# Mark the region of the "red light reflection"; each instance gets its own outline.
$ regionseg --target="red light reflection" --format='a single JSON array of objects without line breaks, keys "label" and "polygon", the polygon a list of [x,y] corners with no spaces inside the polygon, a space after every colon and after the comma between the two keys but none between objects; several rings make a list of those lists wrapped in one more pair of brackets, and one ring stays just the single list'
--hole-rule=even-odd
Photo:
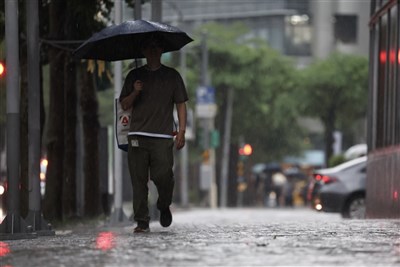
[{"label": "red light reflection", "polygon": [[393,195],[393,199],[396,200],[398,200],[399,196],[397,189],[396,191],[394,191]]},{"label": "red light reflection", "polygon": [[380,56],[379,54],[380,61],[381,63],[385,63],[386,62],[386,58],[387,54],[386,51],[380,51]]},{"label": "red light reflection", "polygon": [[0,257],[8,256],[7,255],[11,252],[8,244],[4,242],[1,242],[0,240]]},{"label": "red light reflection", "polygon": [[[387,59],[387,51],[383,50],[379,52],[379,59],[381,64],[382,64],[386,63]],[[389,60],[391,64],[395,64],[396,62],[396,53],[395,49],[391,49],[389,52]],[[399,65],[400,63],[400,48],[397,52],[397,61]]]},{"label": "red light reflection", "polygon": [[396,51],[393,49],[391,49],[390,52],[389,56],[390,54],[390,63],[393,64],[395,63],[396,59]]},{"label": "red light reflection", "polygon": [[111,249],[115,247],[115,234],[112,232],[100,232],[97,237],[96,240],[96,248],[100,250],[106,251]]}]

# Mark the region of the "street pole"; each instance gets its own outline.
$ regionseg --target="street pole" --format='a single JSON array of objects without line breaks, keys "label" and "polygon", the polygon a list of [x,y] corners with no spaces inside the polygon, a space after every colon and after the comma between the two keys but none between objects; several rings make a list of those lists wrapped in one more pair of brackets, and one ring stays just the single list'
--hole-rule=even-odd
[{"label": "street pole", "polygon": [[231,133],[232,115],[233,103],[234,93],[232,88],[228,88],[226,115],[224,131],[224,139],[223,150],[222,161],[221,178],[220,207],[227,207],[227,197],[228,179],[230,147]]},{"label": "street pole", "polygon": [[137,20],[142,19],[142,11],[141,0],[135,0],[134,5],[134,19]]},{"label": "street pole", "polygon": [[27,18],[27,63],[28,67],[27,71],[28,85],[28,118],[29,116],[28,125],[29,153],[29,211],[26,220],[27,223],[32,226],[32,230],[41,234],[52,235],[56,233],[50,229],[50,225],[44,220],[41,210],[40,174],[40,157],[41,153],[40,126],[40,63],[39,29],[38,0],[31,0],[26,2]]},{"label": "street pole", "polygon": [[[215,169],[215,149],[210,146],[210,134],[214,129],[214,115],[210,118],[206,118],[202,119],[202,123],[204,131],[204,148],[207,152],[209,156],[209,163],[205,163],[210,165],[209,168],[210,182],[211,180],[209,191],[209,204],[211,208],[217,208],[217,195],[218,195],[217,191]],[[203,32],[201,46],[202,53],[201,76],[201,82],[203,87],[208,87],[210,83],[208,73],[208,55],[207,38],[207,34]]]},{"label": "street pole", "polygon": [[[181,182],[180,186],[181,204],[182,207],[188,207],[188,202],[189,204],[188,197],[188,150],[189,142],[186,142],[184,147],[182,149],[180,154],[181,164]],[[185,83],[186,83],[186,52],[184,48],[182,48],[180,52],[180,57],[181,75]]]},{"label": "street pole", "polygon": [[18,13],[18,0],[5,0],[5,30],[6,48],[7,70],[6,80],[7,88],[7,179],[8,183],[7,208],[7,214],[0,227],[0,240],[4,239],[13,238],[17,236],[26,237],[23,233],[27,231],[27,226],[25,222],[21,217],[19,208],[20,202],[20,193],[19,189],[20,181],[20,96],[19,77],[20,79],[19,66]]},{"label": "street pole", "polygon": [[[123,205],[123,170],[122,172],[123,164],[123,152],[119,149],[115,139],[114,140],[114,184],[115,182],[114,190],[114,207],[113,211],[111,215],[111,223],[113,224],[122,223],[128,221],[127,217],[124,213],[122,203]],[[119,98],[122,86],[122,62],[117,60],[114,64],[114,98]],[[120,24],[122,21],[122,0],[115,0],[115,24]],[[116,125],[116,117],[114,113],[114,125]],[[114,112],[116,110],[114,107]]]},{"label": "street pole", "polygon": [[[243,185],[245,184],[244,169],[244,162],[240,155],[238,160],[237,167],[237,207],[242,207],[243,205],[243,199],[244,195],[243,191],[244,191]],[[245,137],[241,136],[239,138],[239,148],[245,147],[244,146],[244,138]]]},{"label": "street pole", "polygon": [[162,0],[151,0],[151,15],[152,21],[159,22],[163,21],[162,20]]}]

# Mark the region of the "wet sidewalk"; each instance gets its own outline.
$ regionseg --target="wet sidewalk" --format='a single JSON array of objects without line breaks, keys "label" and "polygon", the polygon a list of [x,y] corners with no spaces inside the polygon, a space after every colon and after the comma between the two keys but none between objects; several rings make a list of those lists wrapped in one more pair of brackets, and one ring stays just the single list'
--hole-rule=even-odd
[{"label": "wet sidewalk", "polygon": [[143,234],[132,234],[133,225],[116,227],[106,226],[103,221],[96,226],[84,225],[67,230],[57,231],[55,236],[23,240],[0,241],[0,266],[283,266],[400,266],[400,220],[343,220],[339,215],[320,213],[305,208],[295,209],[255,209],[220,209],[214,210],[202,209],[174,212],[174,223],[168,228],[162,228],[157,221],[150,224],[151,232]]}]

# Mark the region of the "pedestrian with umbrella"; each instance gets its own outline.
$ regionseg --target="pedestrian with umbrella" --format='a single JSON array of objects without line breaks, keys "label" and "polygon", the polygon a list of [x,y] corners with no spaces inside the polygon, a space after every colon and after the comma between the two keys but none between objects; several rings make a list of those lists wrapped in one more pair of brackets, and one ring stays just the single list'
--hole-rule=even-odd
[{"label": "pedestrian with umbrella", "polygon": [[161,55],[165,52],[177,50],[193,40],[175,27],[160,23],[141,20],[123,23],[119,25],[110,27],[96,34],[75,51],[75,55],[82,58],[91,58],[95,57],[107,60],[118,60],[126,58],[146,58],[146,64],[130,71],[126,77],[119,99],[121,105],[124,110],[132,108],[130,127],[128,138],[128,159],[133,191],[133,199],[134,219],[137,223],[133,233],[150,232],[149,224],[150,220],[148,204],[148,182],[149,178],[155,183],[158,193],[157,207],[160,211],[160,224],[164,227],[170,226],[172,222],[172,215],[170,209],[172,201],[174,185],[173,162],[174,130],[173,109],[175,104],[178,116],[178,123],[175,139],[175,147],[179,150],[185,146],[186,112],[187,92],[182,78],[176,70],[161,63]]}]

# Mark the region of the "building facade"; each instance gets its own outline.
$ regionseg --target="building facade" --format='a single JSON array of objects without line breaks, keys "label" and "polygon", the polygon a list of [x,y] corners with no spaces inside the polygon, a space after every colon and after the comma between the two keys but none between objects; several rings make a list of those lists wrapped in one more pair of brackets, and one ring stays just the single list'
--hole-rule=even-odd
[{"label": "building facade", "polygon": [[368,218],[400,218],[400,95],[400,10],[400,0],[373,0],[371,4],[370,35],[370,70],[369,93],[368,136],[368,145],[369,149],[367,171],[367,196],[366,201]]}]

